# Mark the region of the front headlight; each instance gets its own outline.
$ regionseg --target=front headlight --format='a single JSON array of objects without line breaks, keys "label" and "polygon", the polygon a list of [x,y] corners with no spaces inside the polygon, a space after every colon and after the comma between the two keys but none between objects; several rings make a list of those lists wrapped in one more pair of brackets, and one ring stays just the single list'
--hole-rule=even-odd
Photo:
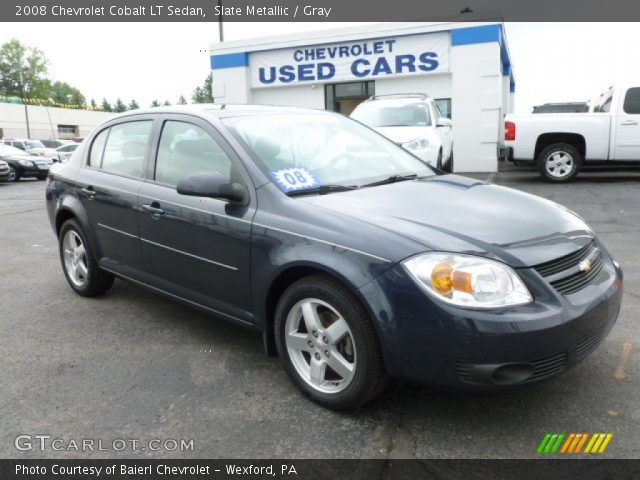
[{"label": "front headlight", "polygon": [[424,149],[428,148],[430,144],[429,143],[428,139],[424,138],[420,139],[416,139],[402,144],[402,147],[409,150],[415,150]]},{"label": "front headlight", "polygon": [[426,292],[443,302],[463,307],[485,309],[528,304],[534,299],[516,272],[510,267],[499,262],[476,256],[434,252],[415,256],[403,262],[410,274]]},{"label": "front headlight", "polygon": [[32,161],[26,160],[18,160],[18,161],[21,165],[26,167],[30,167],[34,165]]}]

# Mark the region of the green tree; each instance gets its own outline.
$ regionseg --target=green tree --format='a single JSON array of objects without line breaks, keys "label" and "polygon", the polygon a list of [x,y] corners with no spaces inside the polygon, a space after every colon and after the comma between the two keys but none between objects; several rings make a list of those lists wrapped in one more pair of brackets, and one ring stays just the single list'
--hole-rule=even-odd
[{"label": "green tree", "polygon": [[177,103],[179,105],[186,105],[187,103],[186,99],[185,99],[184,95],[180,95],[180,96]]},{"label": "green tree", "polygon": [[102,110],[106,112],[112,112],[113,110],[111,104],[105,99],[107,98],[103,98],[101,105],[101,110]]},{"label": "green tree", "polygon": [[153,107],[158,107],[160,106],[160,102],[157,100],[153,100],[150,106]]},{"label": "green tree", "polygon": [[191,98],[193,103],[213,103],[214,99],[212,94],[213,80],[213,76],[212,71],[207,77],[201,87],[196,87],[193,93]]},{"label": "green tree", "polygon": [[163,106],[171,106],[171,103],[167,100],[165,100],[163,104]]},{"label": "green tree", "polygon": [[135,110],[141,108],[135,99],[132,99],[128,107],[129,110]]},{"label": "green tree", "polygon": [[46,80],[45,76],[47,72],[47,61],[43,52],[38,49],[24,45],[15,38],[0,47],[0,95],[33,98],[41,97],[46,98],[43,94],[43,84]]},{"label": "green tree", "polygon": [[97,110],[97,105],[94,99],[92,98],[90,102],[91,109],[93,110]]},{"label": "green tree", "polygon": [[79,90],[69,85],[68,83],[56,81],[51,85],[49,94],[46,98],[50,98],[55,102],[61,104],[69,104],[81,107],[85,105],[85,98]]},{"label": "green tree", "polygon": [[113,109],[114,111],[119,113],[124,112],[127,110],[127,107],[121,99],[121,98],[118,97],[115,104]]}]

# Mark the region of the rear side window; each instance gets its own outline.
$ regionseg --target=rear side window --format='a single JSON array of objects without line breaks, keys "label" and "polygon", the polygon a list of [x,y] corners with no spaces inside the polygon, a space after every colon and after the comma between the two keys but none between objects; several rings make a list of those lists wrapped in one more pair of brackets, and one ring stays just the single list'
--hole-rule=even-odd
[{"label": "rear side window", "polygon": [[628,89],[625,98],[623,108],[624,112],[628,114],[640,114],[640,87],[636,87]]},{"label": "rear side window", "polygon": [[89,165],[96,168],[101,168],[102,156],[107,136],[108,136],[109,129],[107,128],[98,134],[98,135],[94,140],[92,144],[89,159]]},{"label": "rear side window", "polygon": [[179,121],[166,121],[163,127],[156,161],[155,181],[174,186],[182,179],[191,175],[204,172],[219,172],[229,179],[231,175],[232,161],[216,141],[203,129],[193,124]]},{"label": "rear side window", "polygon": [[141,177],[149,144],[151,131],[153,122],[149,120],[147,121],[137,121],[118,124],[111,127],[105,146],[101,165],[101,169],[108,172],[133,177]]}]

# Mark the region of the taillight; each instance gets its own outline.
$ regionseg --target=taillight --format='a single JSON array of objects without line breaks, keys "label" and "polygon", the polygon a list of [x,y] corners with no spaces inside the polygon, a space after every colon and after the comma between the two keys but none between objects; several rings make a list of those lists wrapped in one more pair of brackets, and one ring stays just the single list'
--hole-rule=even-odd
[{"label": "taillight", "polygon": [[516,127],[515,123],[506,120],[505,125],[505,140],[510,141],[512,141],[516,139]]}]

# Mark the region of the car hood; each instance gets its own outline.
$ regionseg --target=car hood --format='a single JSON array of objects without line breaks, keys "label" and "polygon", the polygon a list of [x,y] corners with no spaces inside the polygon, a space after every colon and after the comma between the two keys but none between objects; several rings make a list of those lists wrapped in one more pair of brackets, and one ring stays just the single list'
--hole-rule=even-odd
[{"label": "car hood", "polygon": [[397,143],[405,143],[416,139],[425,138],[431,139],[433,132],[431,128],[426,126],[395,126],[393,127],[379,127],[375,128],[376,131],[393,141]]},{"label": "car hood", "polygon": [[0,160],[3,160],[8,162],[13,161],[26,160],[33,161],[42,160],[42,157],[32,155],[28,154],[25,154],[21,155],[11,155],[3,157],[0,157]]},{"label": "car hood", "polygon": [[586,224],[575,214],[553,202],[515,190],[456,175],[438,175],[432,177],[351,191],[299,198],[306,203],[363,221],[407,238],[433,250],[480,255],[501,260],[515,267],[527,267],[550,261],[578,250],[591,241],[594,235]]}]

